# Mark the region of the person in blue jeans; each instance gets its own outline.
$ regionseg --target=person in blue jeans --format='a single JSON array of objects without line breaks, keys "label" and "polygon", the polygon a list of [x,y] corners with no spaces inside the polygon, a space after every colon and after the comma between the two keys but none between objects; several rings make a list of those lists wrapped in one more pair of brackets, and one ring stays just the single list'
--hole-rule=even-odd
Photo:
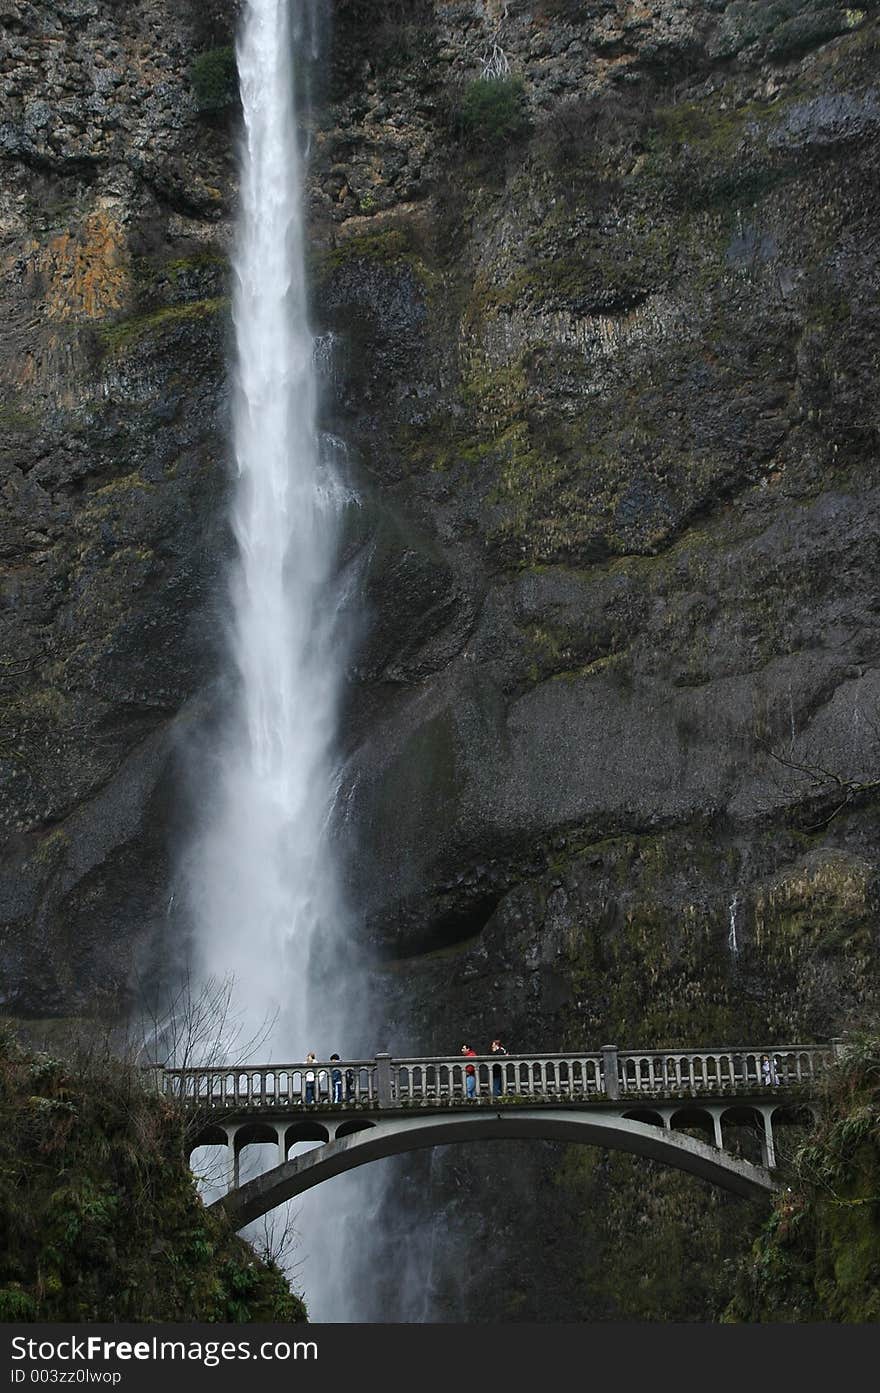
[{"label": "person in blue jeans", "polygon": [[305,1090],[305,1102],[307,1105],[316,1103],[316,1076],[314,1066],[316,1062],[316,1056],[314,1052],[308,1052],[306,1059],[306,1069],[304,1074]]},{"label": "person in blue jeans", "polygon": [[[494,1096],[500,1096],[503,1091],[503,1067],[499,1064],[492,1065],[492,1091]],[[492,1053],[506,1056],[508,1052],[502,1044],[500,1040],[496,1038],[491,1043],[490,1049]]]},{"label": "person in blue jeans", "polygon": [[[331,1070],[332,1100],[333,1104],[342,1102],[342,1087],[343,1081],[342,1072],[339,1067],[335,1067]],[[340,1057],[338,1053],[334,1053],[330,1055],[330,1062],[338,1061]]]},{"label": "person in blue jeans", "polygon": [[[465,1068],[466,1094],[468,1099],[474,1099],[476,1096],[476,1071],[475,1067],[472,1063],[468,1063]],[[462,1044],[460,1053],[471,1058],[476,1058],[476,1051],[472,1049],[468,1044]]]}]

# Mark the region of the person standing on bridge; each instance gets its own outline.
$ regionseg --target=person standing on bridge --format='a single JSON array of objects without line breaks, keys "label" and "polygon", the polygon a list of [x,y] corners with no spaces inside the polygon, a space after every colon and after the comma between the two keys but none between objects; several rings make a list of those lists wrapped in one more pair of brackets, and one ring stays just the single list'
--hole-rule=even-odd
[{"label": "person standing on bridge", "polygon": [[[503,1091],[503,1067],[499,1064],[492,1065],[492,1091],[494,1096],[500,1096]],[[490,1049],[493,1054],[507,1055],[509,1053],[502,1044],[500,1040],[496,1038],[491,1043]]]},{"label": "person standing on bridge", "polygon": [[[476,1070],[474,1065],[469,1062],[465,1068],[466,1095],[468,1099],[473,1099],[476,1095]],[[471,1058],[476,1058],[476,1051],[467,1044],[461,1045],[461,1053]]]},{"label": "person standing on bridge", "polygon": [[314,1066],[316,1062],[316,1056],[314,1052],[308,1052],[306,1059],[306,1070],[304,1075],[305,1083],[305,1104],[314,1104],[316,1100],[315,1091],[316,1076]]},{"label": "person standing on bridge", "polygon": [[[334,1067],[331,1071],[331,1080],[332,1090],[331,1095],[333,1103],[341,1103],[342,1099],[342,1087],[343,1081],[342,1072],[339,1067]],[[339,1061],[340,1057],[338,1053],[331,1053],[330,1058],[331,1064],[335,1061]]]},{"label": "person standing on bridge", "polygon": [[777,1086],[780,1082],[775,1058],[770,1058],[766,1055],[761,1056],[761,1067],[762,1081],[765,1087]]}]

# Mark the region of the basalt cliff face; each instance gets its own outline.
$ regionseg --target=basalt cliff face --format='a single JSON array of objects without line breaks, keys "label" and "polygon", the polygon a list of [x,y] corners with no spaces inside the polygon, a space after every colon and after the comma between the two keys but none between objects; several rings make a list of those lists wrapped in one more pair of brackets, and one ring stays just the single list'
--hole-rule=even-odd
[{"label": "basalt cliff face", "polygon": [[[828,1038],[878,1011],[877,652],[880,37],[876,5],[760,0],[412,0],[384,6],[336,0],[311,139],[314,318],[326,349],[325,427],[345,441],[359,492],[341,560],[358,572],[363,632],[347,698],[343,799],[351,894],[375,966],[376,1046],[427,1054],[503,1036],[513,1049]],[[9,1015],[72,1016],[119,997],[185,932],[170,909],[174,847],[188,819],[180,756],[215,704],[226,535],[228,246],[235,199],[235,109],[224,86],[234,4],[0,1],[3,496],[2,987]],[[415,1233],[433,1233],[432,1319],[704,1318],[724,1303],[724,1266],[750,1237],[740,1204],[629,1159],[500,1146],[412,1161],[383,1226],[398,1275]],[[425,1252],[417,1242],[411,1281],[422,1293]]]}]

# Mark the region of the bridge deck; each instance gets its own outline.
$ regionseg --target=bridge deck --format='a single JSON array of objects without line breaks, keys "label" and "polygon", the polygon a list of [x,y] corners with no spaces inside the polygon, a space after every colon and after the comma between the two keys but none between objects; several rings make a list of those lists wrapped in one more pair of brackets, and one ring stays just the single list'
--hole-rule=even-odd
[{"label": "bridge deck", "polygon": [[158,1069],[158,1085],[164,1093],[203,1111],[260,1113],[297,1111],[310,1114],[349,1108],[358,1111],[414,1109],[427,1110],[445,1106],[515,1105],[522,1102],[588,1105],[620,1100],[644,1103],[655,1100],[805,1096],[813,1091],[833,1056],[833,1048],[825,1044],[670,1051],[620,1051],[612,1045],[588,1054],[409,1058],[397,1059],[382,1053],[371,1060],[325,1061],[307,1064],[215,1066],[191,1069]]}]

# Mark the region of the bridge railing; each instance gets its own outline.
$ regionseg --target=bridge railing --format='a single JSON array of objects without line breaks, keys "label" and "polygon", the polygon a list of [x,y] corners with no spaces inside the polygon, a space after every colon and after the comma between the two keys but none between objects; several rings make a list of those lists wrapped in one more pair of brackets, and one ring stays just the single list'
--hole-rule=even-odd
[{"label": "bridge railing", "polygon": [[376,1104],[378,1097],[376,1060],[366,1060],[317,1062],[313,1065],[301,1064],[242,1066],[215,1066],[198,1068],[165,1068],[161,1070],[161,1091],[167,1096],[192,1105],[221,1110],[245,1107],[248,1111],[333,1102],[345,1102],[353,1104]]},{"label": "bridge railing", "polygon": [[210,1111],[254,1111],[331,1105],[374,1108],[431,1105],[459,1100],[536,1099],[572,1101],[637,1096],[743,1094],[781,1087],[791,1088],[811,1085],[823,1073],[834,1054],[832,1045],[767,1045],[725,1049],[620,1051],[613,1045],[585,1054],[548,1054],[394,1058],[384,1053],[371,1060],[325,1061],[308,1064],[220,1066],[158,1069],[161,1090],[168,1096]]},{"label": "bridge railing", "polygon": [[746,1092],[782,1086],[792,1087],[811,1084],[824,1072],[833,1056],[833,1046],[780,1045],[723,1050],[695,1051],[636,1051],[618,1052],[619,1087],[623,1093],[660,1094],[666,1092],[687,1091],[697,1095],[718,1092]]},{"label": "bridge railing", "polygon": [[536,1096],[564,1095],[570,1097],[598,1096],[604,1092],[601,1052],[588,1055],[570,1056],[553,1055],[464,1057],[390,1060],[390,1077],[393,1096],[401,1102],[429,1102],[449,1098],[467,1098],[468,1067],[473,1068],[474,1096]]}]

